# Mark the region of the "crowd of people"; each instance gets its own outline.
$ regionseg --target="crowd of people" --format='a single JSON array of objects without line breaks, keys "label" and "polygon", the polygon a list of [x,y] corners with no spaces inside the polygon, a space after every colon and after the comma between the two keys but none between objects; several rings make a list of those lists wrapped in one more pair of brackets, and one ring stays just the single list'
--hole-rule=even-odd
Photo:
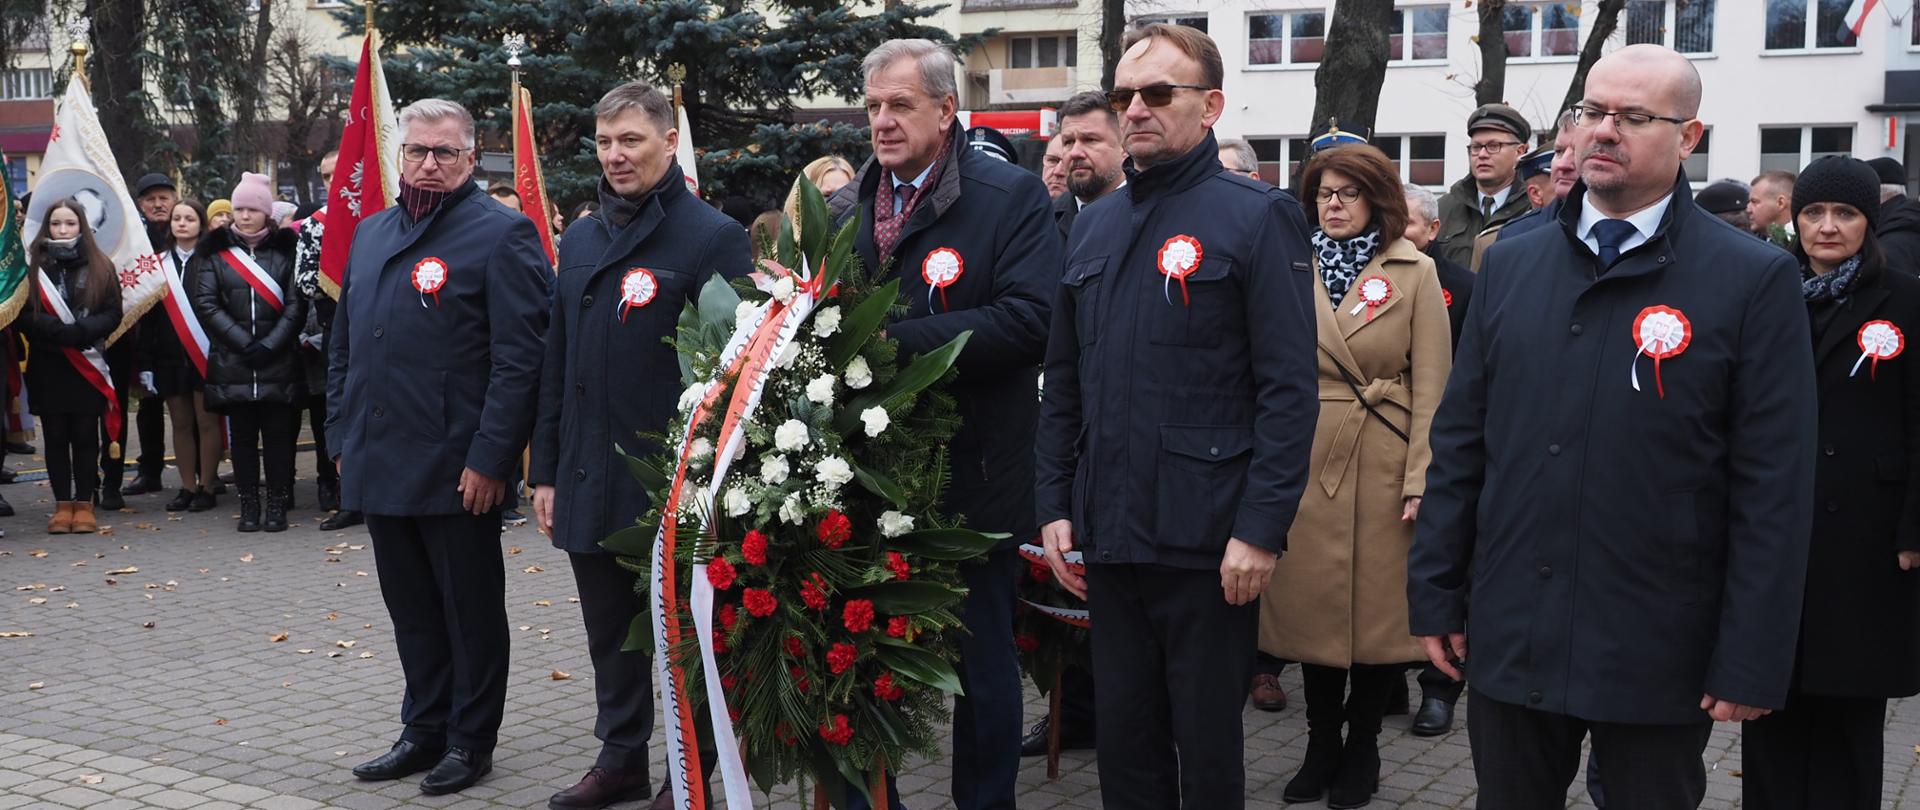
[{"label": "crowd of people", "polygon": [[[1379,791],[1385,718],[1409,713],[1415,735],[1448,734],[1463,691],[1482,809],[1561,808],[1590,738],[1586,788],[1600,807],[1695,808],[1706,795],[1703,753],[1714,721],[1742,722],[1745,807],[1878,808],[1886,702],[1920,690],[1920,371],[1905,373],[1904,330],[1920,323],[1920,213],[1897,161],[1838,156],[1693,192],[1682,164],[1702,137],[1700,78],[1685,58],[1661,46],[1631,45],[1601,58],[1540,149],[1532,122],[1512,107],[1490,103],[1466,118],[1471,173],[1440,195],[1413,184],[1364,135],[1325,125],[1286,190],[1266,182],[1251,147],[1213,135],[1226,101],[1219,48],[1200,30],[1156,23],[1130,33],[1111,88],[1069,98],[1037,175],[1017,166],[1004,136],[957,125],[954,56],[925,39],[885,42],[862,62],[874,157],[861,168],[829,155],[805,167],[838,224],[857,219],[860,263],[898,273],[907,310],[886,331],[910,355],[971,331],[952,392],[966,420],[948,448],[953,473],[943,506],[975,528],[1041,540],[1053,578],[1090,605],[1093,663],[1062,676],[1063,711],[1025,734],[1012,617],[1019,551],[1007,546],[968,566],[951,754],[952,798],[962,810],[1015,807],[1019,759],[1060,741],[1096,750],[1106,808],[1244,807],[1242,708],[1286,709],[1280,669],[1301,666],[1307,746],[1280,799],[1361,808]],[[651,508],[615,449],[627,436],[663,434],[682,388],[668,335],[707,279],[745,277],[798,203],[741,220],[700,201],[683,184],[668,97],[638,80],[609,91],[594,110],[602,182],[559,241],[557,274],[515,195],[476,188],[473,116],[456,103],[428,98],[403,109],[399,204],[359,225],[339,297],[317,293],[314,268],[325,211],[279,228],[264,176],[249,174],[212,207],[177,197],[164,177],[143,178],[135,196],[211,347],[200,374],[179,331],[148,315],[137,338],[100,350],[121,319],[120,289],[75,206],[55,203],[33,244],[27,390],[46,439],[56,532],[93,530],[93,505],[159,487],[158,455],[125,490],[118,484],[127,390],[141,391],[142,448],[160,446],[159,404],[171,412],[182,487],[169,509],[211,508],[222,447],[231,447],[244,530],[285,530],[300,411],[312,414],[325,506],[368,525],[406,679],[399,741],[353,773],[374,781],[425,773],[423,792],[456,793],[488,775],[503,716],[508,644],[499,538],[526,448],[535,524],[569,554],[596,673],[598,759],[549,806],[581,809],[637,798],[675,806],[647,771],[654,708],[648,652],[622,650],[631,620],[647,608],[601,540]],[[919,268],[937,251],[965,257],[937,298]],[[111,374],[118,403],[89,379]]]}]

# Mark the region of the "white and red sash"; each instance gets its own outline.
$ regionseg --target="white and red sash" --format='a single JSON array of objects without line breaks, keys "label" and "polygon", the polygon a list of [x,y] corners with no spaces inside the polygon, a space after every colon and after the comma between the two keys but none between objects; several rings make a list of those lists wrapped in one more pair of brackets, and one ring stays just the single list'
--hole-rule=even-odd
[{"label": "white and red sash", "polygon": [[237,248],[228,248],[219,254],[228,265],[264,300],[278,313],[284,310],[284,294],[281,287],[264,269],[260,267],[251,255]]},{"label": "white and red sash", "polygon": [[167,274],[168,294],[163,300],[167,314],[183,348],[203,379],[207,376],[207,359],[210,346],[208,337],[193,310],[184,286],[184,268],[180,266],[173,250],[167,250],[163,262]]},{"label": "white and red sash", "polygon": [[[104,426],[109,436],[119,436],[122,425],[122,415],[107,365],[99,349],[91,346],[84,349],[61,347],[62,352],[80,375],[105,398]],[[65,324],[75,324],[75,317],[44,270],[40,270],[38,279],[42,304]],[[109,454],[118,458],[117,451]]]}]

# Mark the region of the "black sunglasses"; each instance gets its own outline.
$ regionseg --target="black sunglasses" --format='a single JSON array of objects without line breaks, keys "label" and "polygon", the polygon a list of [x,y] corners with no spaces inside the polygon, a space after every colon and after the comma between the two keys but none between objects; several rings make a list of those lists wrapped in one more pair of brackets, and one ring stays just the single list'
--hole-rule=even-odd
[{"label": "black sunglasses", "polygon": [[1108,103],[1114,111],[1124,113],[1131,105],[1133,99],[1137,93],[1148,107],[1162,107],[1171,103],[1175,90],[1185,89],[1207,91],[1215,88],[1200,85],[1164,83],[1137,88],[1116,88],[1106,92]]}]

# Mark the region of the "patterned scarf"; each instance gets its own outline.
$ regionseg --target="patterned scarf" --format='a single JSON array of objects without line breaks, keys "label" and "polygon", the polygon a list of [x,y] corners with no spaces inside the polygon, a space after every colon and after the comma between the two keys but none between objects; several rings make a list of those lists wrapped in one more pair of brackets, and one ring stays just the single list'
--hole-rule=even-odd
[{"label": "patterned scarf", "polygon": [[1318,267],[1332,306],[1337,309],[1342,299],[1356,281],[1358,273],[1369,264],[1378,247],[1379,232],[1377,227],[1347,240],[1338,240],[1326,235],[1323,230],[1316,229],[1311,236],[1316,255]]},{"label": "patterned scarf", "polygon": [[1846,260],[1834,270],[1826,274],[1816,274],[1810,268],[1803,268],[1803,294],[1807,302],[1845,301],[1849,298],[1861,267],[1861,259],[1858,254]]},{"label": "patterned scarf", "polygon": [[919,201],[925,199],[940,180],[942,171],[951,151],[952,141],[950,137],[934,161],[925,181],[916,188],[914,194],[905,201],[897,215],[892,214],[894,199],[894,176],[892,172],[876,164],[875,168],[882,174],[875,197],[874,243],[877,255],[883,263],[897,245],[905,224],[909,221]]},{"label": "patterned scarf", "polygon": [[443,201],[452,195],[453,191],[438,191],[419,189],[403,181],[400,185],[399,202],[407,212],[410,218],[416,222],[432,213]]}]

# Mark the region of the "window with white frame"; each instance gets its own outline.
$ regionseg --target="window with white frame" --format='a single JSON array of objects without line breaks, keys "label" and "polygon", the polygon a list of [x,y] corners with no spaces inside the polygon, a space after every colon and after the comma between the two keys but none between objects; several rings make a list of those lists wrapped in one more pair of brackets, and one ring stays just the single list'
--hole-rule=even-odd
[{"label": "window with white frame", "polygon": [[1179,13],[1138,17],[1133,21],[1136,28],[1155,23],[1165,23],[1179,25],[1194,28],[1203,33],[1208,32],[1208,17],[1202,14],[1183,15]]},{"label": "window with white frame", "polygon": [[1765,50],[1813,50],[1829,48],[1858,48],[1858,37],[1846,24],[1847,15],[1854,0],[1765,0]]},{"label": "window with white frame", "polygon": [[0,100],[30,100],[51,98],[53,79],[51,68],[10,69],[0,75]]},{"label": "window with white frame", "polygon": [[1295,12],[1253,14],[1248,19],[1248,65],[1308,65],[1320,63],[1324,49],[1327,21],[1326,11],[1299,11]]},{"label": "window with white frame", "polygon": [[1703,131],[1699,142],[1691,154],[1684,160],[1683,167],[1690,183],[1708,183],[1711,176],[1709,170],[1709,150],[1712,130],[1709,126]]},{"label": "window with white frame", "polygon": [[1701,54],[1712,53],[1716,0],[1631,0],[1625,10],[1624,26],[1627,44],[1653,44],[1667,46],[1681,53]]},{"label": "window with white frame", "polygon": [[1401,180],[1425,186],[1446,186],[1445,169],[1445,155],[1446,135],[1385,135],[1374,138],[1371,143],[1378,148],[1398,167]]},{"label": "window with white frame", "polygon": [[1562,2],[1514,4],[1506,6],[1502,12],[1502,24],[1510,58],[1563,57],[1577,56],[1580,47],[1579,36],[1579,2]]},{"label": "window with white frame", "polygon": [[1270,184],[1283,187],[1291,185],[1293,178],[1297,177],[1300,166],[1308,157],[1307,138],[1249,138],[1248,142],[1252,145],[1258,162],[1258,168],[1261,179]]},{"label": "window with white frame", "polygon": [[1447,6],[1418,6],[1396,9],[1390,31],[1389,61],[1444,61],[1447,57],[1448,10]]},{"label": "window with white frame", "polygon": [[1761,127],[1761,150],[1760,173],[1778,170],[1796,172],[1816,159],[1831,155],[1849,156],[1853,148],[1853,128],[1850,124],[1837,126]]},{"label": "window with white frame", "polygon": [[1033,68],[1075,67],[1077,51],[1073,34],[1060,36],[1010,37],[1008,41],[1009,53],[1009,67],[1016,69]]}]

